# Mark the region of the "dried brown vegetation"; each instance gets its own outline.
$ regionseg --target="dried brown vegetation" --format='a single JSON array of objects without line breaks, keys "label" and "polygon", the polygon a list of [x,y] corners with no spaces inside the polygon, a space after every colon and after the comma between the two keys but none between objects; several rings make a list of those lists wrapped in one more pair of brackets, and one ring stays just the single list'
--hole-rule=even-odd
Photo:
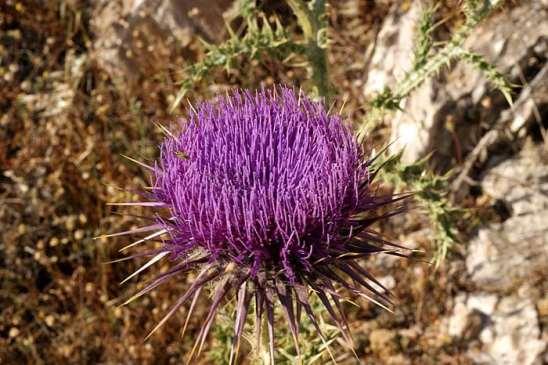
[{"label": "dried brown vegetation", "polygon": [[[5,0],[0,5],[0,364],[32,363],[180,363],[193,343],[179,337],[185,313],[179,313],[145,344],[142,340],[193,277],[183,278],[126,307],[117,306],[138,288],[137,279],[125,287],[118,284],[138,264],[132,261],[112,265],[104,263],[120,257],[118,251],[125,240],[92,240],[103,233],[121,231],[136,224],[136,218],[107,207],[105,202],[131,200],[148,182],[145,172],[119,155],[126,154],[149,162],[155,157],[162,134],[151,121],[168,122],[174,118],[167,111],[177,92],[182,69],[203,54],[204,49],[195,37],[182,49],[165,51],[166,58],[158,57],[154,49],[134,50],[129,54],[139,60],[131,82],[108,73],[97,60],[93,22],[97,7],[93,1],[75,0]],[[464,352],[466,338],[458,342],[447,335],[442,319],[451,313],[455,293],[471,289],[464,276],[463,250],[457,248],[454,258],[436,272],[428,265],[416,261],[377,259],[371,261],[372,269],[379,276],[395,281],[394,293],[399,303],[395,315],[360,300],[360,307],[347,305],[356,338],[357,354],[365,363],[420,364],[461,364],[469,361]],[[346,99],[345,110],[350,120],[361,121],[365,116],[363,88],[372,45],[384,16],[393,2],[372,2],[364,0],[334,1],[328,12],[332,40],[328,54],[331,81],[336,87],[339,106]],[[254,87],[280,82],[295,84],[306,83],[304,69],[268,60],[249,60],[242,58],[241,63],[229,73],[218,71],[208,81],[200,83],[188,97],[196,101],[235,86]],[[425,219],[418,211],[402,219],[395,218],[383,228],[391,237],[404,239],[418,248],[429,249],[429,232],[424,230]],[[488,198],[480,195],[463,197],[461,204],[478,209],[475,220],[496,221],[503,215]],[[380,123],[369,136],[372,143],[381,147],[388,139],[390,123]],[[192,318],[189,331],[190,339],[201,318],[198,314]],[[272,11],[288,13],[288,8],[271,3]],[[342,356],[342,363],[353,363],[353,358],[347,354]],[[219,346],[222,339],[211,337],[212,347]],[[187,106],[183,103],[175,114],[184,115]],[[289,30],[297,27],[292,20],[284,20]],[[541,274],[532,279],[540,289]]]}]

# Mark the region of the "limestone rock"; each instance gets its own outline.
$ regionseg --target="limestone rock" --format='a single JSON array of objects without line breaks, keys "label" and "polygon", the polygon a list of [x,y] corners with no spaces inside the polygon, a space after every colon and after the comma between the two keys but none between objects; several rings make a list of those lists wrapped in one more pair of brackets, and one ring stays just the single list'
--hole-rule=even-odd
[{"label": "limestone rock", "polygon": [[511,364],[533,365],[541,364],[543,355],[548,349],[545,335],[541,331],[546,299],[533,288],[533,283],[548,276],[548,195],[548,157],[543,145],[526,144],[522,151],[515,157],[501,161],[498,156],[491,157],[491,166],[485,173],[481,181],[484,192],[508,207],[509,217],[501,223],[492,224],[482,228],[467,248],[466,268],[470,283],[475,287],[474,291],[460,294],[455,297],[452,314],[446,320],[447,331],[455,342],[468,348],[467,356],[473,363],[486,365]]},{"label": "limestone rock", "polygon": [[394,9],[385,19],[376,41],[377,46],[372,56],[366,82],[364,89],[365,94],[372,94],[382,92],[385,87],[390,87],[405,76],[405,72],[412,67],[412,60],[413,46],[416,33],[416,25],[419,20],[421,12],[423,8],[421,2],[414,2],[406,12],[402,12],[399,5],[395,5]]},{"label": "limestone rock", "polygon": [[502,223],[493,224],[480,230],[477,238],[473,239],[469,245],[466,266],[473,282],[484,290],[509,290],[531,279],[532,274],[548,274],[548,205],[548,167],[542,146],[523,150],[518,157],[507,160],[488,171],[483,179],[483,188],[486,193],[505,202],[511,213],[511,217]]},{"label": "limestone rock", "polygon": [[192,36],[197,35],[210,42],[217,42],[223,39],[226,32],[223,14],[234,1],[229,0],[201,1],[197,0],[101,0],[96,2],[92,22],[92,27],[95,35],[93,45],[95,61],[115,79],[120,79],[125,82],[135,82],[143,74],[151,75],[170,66],[169,61],[181,56],[181,49],[189,45]]},{"label": "limestone rock", "polygon": [[477,311],[480,315],[490,317],[493,313],[498,299],[496,295],[483,293],[473,293],[469,295],[461,294],[456,297],[453,312],[448,322],[448,334],[453,337],[461,337],[467,332],[471,332],[470,328],[473,324],[470,317],[473,311]]},{"label": "limestone rock", "polygon": [[509,365],[513,364],[532,365],[538,362],[539,357],[546,349],[546,343],[542,340],[534,304],[530,299],[516,296],[509,296],[501,299],[494,313],[487,324],[482,330],[480,336],[483,347],[481,352],[477,354],[471,353],[471,357],[477,364],[494,364]]},{"label": "limestone rock", "polygon": [[[440,156],[451,157],[470,150],[481,135],[478,119],[491,124],[497,120],[501,111],[508,110],[506,117],[520,118],[524,121],[531,119],[533,108],[520,108],[510,111],[506,101],[499,92],[493,92],[489,82],[480,72],[463,62],[459,62],[454,68],[442,73],[438,78],[428,80],[412,93],[401,105],[403,110],[392,115],[392,151],[398,151],[405,147],[404,162],[412,162],[433,150]],[[516,6],[494,15],[476,28],[467,40],[465,47],[482,55],[515,83],[530,82],[546,62],[547,54],[548,6],[540,2],[523,2]],[[379,34],[376,49],[373,54],[368,79],[364,87],[365,95],[370,96],[388,86],[394,86],[411,67],[413,40],[415,36],[415,25],[420,13],[420,2],[414,2],[409,10],[402,14],[398,10],[386,19]],[[548,78],[544,75],[538,85],[548,84]],[[456,147],[452,145],[455,139],[460,141],[461,146]],[[524,95],[524,99],[530,99],[530,95]],[[452,132],[448,125],[455,126]],[[532,66],[531,62],[540,63]]]},{"label": "limestone rock", "polygon": [[[541,355],[546,349],[546,344],[541,338],[541,334],[534,303],[523,292],[498,299],[495,294],[475,293],[457,296],[453,312],[448,322],[448,333],[457,340],[471,340],[478,339],[480,343],[480,348],[468,351],[468,356],[474,364],[491,365],[509,365],[513,364],[532,365],[537,363]],[[479,317],[479,321],[473,320]]]}]

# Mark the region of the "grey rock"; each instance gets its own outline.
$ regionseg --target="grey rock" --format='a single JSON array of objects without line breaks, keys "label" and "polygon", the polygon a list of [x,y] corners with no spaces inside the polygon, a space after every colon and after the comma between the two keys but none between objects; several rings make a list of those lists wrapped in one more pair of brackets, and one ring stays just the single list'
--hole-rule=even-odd
[{"label": "grey rock", "polygon": [[399,5],[395,5],[393,9],[386,17],[380,30],[375,43],[378,45],[375,49],[371,59],[369,69],[367,75],[367,81],[364,86],[364,91],[366,95],[382,92],[385,87],[390,87],[405,76],[406,71],[410,69],[412,65],[412,57],[414,40],[416,36],[416,25],[419,20],[423,7],[422,2],[413,2],[410,8],[406,12],[402,12]]},{"label": "grey rock", "polygon": [[472,281],[477,285],[487,290],[509,290],[520,285],[530,279],[533,274],[543,273],[548,275],[548,214],[548,168],[544,149],[541,147],[525,148],[518,157],[504,161],[487,172],[483,180],[483,189],[489,195],[504,202],[511,212],[511,217],[502,223],[493,224],[481,229],[477,237],[470,242],[466,266]]},{"label": "grey rock", "polygon": [[536,364],[546,349],[546,343],[542,340],[539,322],[533,301],[522,291],[521,293],[505,296],[499,299],[496,294],[488,294],[480,292],[467,295],[462,294],[456,297],[453,312],[447,322],[449,335],[458,340],[478,340],[480,344],[479,348],[475,348],[466,353],[474,364],[495,365],[511,365],[515,364],[530,365]]},{"label": "grey rock", "polygon": [[455,341],[468,347],[466,354],[472,363],[485,365],[512,364],[532,365],[541,364],[543,355],[548,349],[540,321],[543,311],[543,300],[537,300],[539,295],[532,286],[532,281],[548,277],[548,166],[548,156],[544,146],[530,143],[515,157],[501,161],[493,157],[491,166],[484,175],[481,182],[484,192],[509,207],[510,217],[504,221],[483,227],[467,247],[466,268],[471,284],[476,287],[473,292],[460,294],[455,297],[452,314],[446,319],[447,332]]},{"label": "grey rock", "polygon": [[468,295],[460,293],[455,299],[452,315],[448,318],[448,334],[453,337],[458,338],[462,337],[472,325],[472,322],[470,318],[473,311],[477,311],[484,316],[491,316],[493,313],[498,299],[497,295],[484,293],[472,293]]},{"label": "grey rock", "polygon": [[230,0],[200,1],[196,0],[101,0],[95,3],[92,26],[94,32],[93,55],[98,65],[104,69],[115,79],[131,83],[137,81],[142,74],[150,75],[169,67],[169,61],[181,57],[181,49],[188,46],[193,36],[197,35],[210,42],[218,42],[225,36],[226,31],[223,14],[234,1]]},{"label": "grey rock", "polygon": [[471,352],[470,356],[476,364],[511,365],[515,364],[530,365],[536,364],[540,356],[546,349],[546,344],[541,338],[541,334],[534,305],[530,299],[517,296],[507,296],[500,300],[493,315],[489,317],[487,324],[481,331],[480,336],[482,347],[478,353]]},{"label": "grey rock", "polygon": [[[434,150],[438,156],[451,157],[471,150],[482,133],[478,120],[493,124],[498,120],[500,111],[507,109],[506,119],[515,118],[523,120],[522,125],[533,117],[534,107],[524,107],[511,110],[500,93],[494,93],[486,78],[478,70],[463,62],[459,62],[455,67],[424,83],[402,102],[402,111],[397,113],[391,118],[392,128],[392,151],[398,151],[405,147],[403,162],[412,162]],[[541,2],[522,2],[517,6],[495,14],[475,29],[466,42],[465,48],[481,54],[514,82],[520,83],[533,55],[537,55],[541,62],[545,62],[547,56],[548,12],[547,6]],[[386,19],[379,34],[377,46],[373,54],[368,78],[363,90],[368,97],[388,86],[393,86],[411,67],[413,40],[415,36],[415,25],[420,13],[420,2],[415,2],[404,15],[396,11]],[[548,84],[548,79],[545,74],[539,85]],[[456,148],[452,143],[456,139],[462,145]],[[532,95],[524,95],[524,99],[531,99]],[[521,104],[526,106],[531,104],[524,100]],[[479,117],[469,117],[479,113]],[[453,132],[448,126],[454,126]],[[534,95],[545,95],[540,92]]]}]

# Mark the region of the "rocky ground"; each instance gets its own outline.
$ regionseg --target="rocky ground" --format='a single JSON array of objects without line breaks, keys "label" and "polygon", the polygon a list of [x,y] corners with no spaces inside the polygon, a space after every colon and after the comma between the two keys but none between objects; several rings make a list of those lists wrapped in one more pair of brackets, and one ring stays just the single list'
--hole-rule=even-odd
[{"label": "rocky ground", "polygon": [[[154,159],[161,134],[150,121],[159,120],[169,124],[168,107],[175,95],[185,65],[201,57],[204,51],[198,37],[217,43],[226,37],[224,22],[236,20],[229,0],[212,2],[153,0],[102,1],[56,0],[51,2],[6,0],[0,8],[0,363],[180,363],[190,344],[178,336],[184,312],[172,320],[147,343],[141,342],[187,282],[174,283],[131,306],[120,308],[116,305],[139,285],[137,281],[122,287],[116,284],[135,268],[136,263],[103,264],[115,258],[124,240],[94,241],[91,237],[133,226],[136,218],[116,215],[104,203],[131,199],[133,194],[119,188],[137,189],[147,184],[147,176],[119,154]],[[548,364],[548,144],[546,131],[548,110],[548,3],[544,1],[514,1],[482,23],[467,40],[467,47],[482,54],[502,71],[515,86],[512,107],[475,69],[463,63],[454,64],[418,89],[404,103],[402,109],[371,130],[370,141],[378,146],[395,139],[394,150],[406,145],[404,160],[411,162],[433,151],[432,166],[438,172],[453,171],[448,199],[468,210],[461,223],[460,241],[439,269],[418,261],[376,257],[367,263],[399,299],[395,315],[364,302],[348,308],[359,356],[363,364]],[[345,0],[332,3],[329,14],[331,44],[328,56],[332,81],[350,119],[355,122],[364,117],[363,105],[377,92],[401,79],[409,65],[420,2]],[[195,101],[239,84],[248,87],[279,82],[304,83],[304,70],[266,60],[259,62],[242,59],[239,70],[215,73],[208,82],[197,85],[189,97]],[[384,226],[387,235],[431,253],[431,232],[425,215],[418,209]],[[445,19],[434,36],[443,41],[459,18],[455,3],[442,8]],[[341,347],[337,351],[341,363],[357,363]],[[279,2],[268,2],[268,12],[288,12]],[[199,323],[198,315],[191,320],[190,337]],[[210,347],[221,346],[222,338],[211,338]],[[186,105],[175,112],[184,115]]]}]

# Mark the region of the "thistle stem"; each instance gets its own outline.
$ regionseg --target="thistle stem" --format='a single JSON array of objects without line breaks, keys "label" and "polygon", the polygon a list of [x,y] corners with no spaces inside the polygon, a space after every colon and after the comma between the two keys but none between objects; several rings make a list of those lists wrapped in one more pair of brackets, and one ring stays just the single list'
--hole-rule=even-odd
[{"label": "thistle stem", "polygon": [[[401,101],[407,97],[426,80],[440,72],[442,68],[450,64],[453,60],[461,58],[471,58],[468,52],[462,48],[466,40],[474,28],[490,14],[495,9],[502,4],[505,0],[488,0],[484,1],[472,0],[466,0],[464,9],[466,17],[466,22],[455,33],[445,46],[435,54],[429,57],[428,61],[423,64],[418,68],[407,73],[404,79],[398,83],[387,99],[381,102],[377,99],[378,105],[374,107],[362,125],[358,128],[357,135],[358,140],[361,144],[366,136],[368,128],[382,118],[387,111],[397,109]],[[386,107],[390,104],[397,106],[395,107]],[[509,99],[508,92],[504,96]]]},{"label": "thistle stem", "polygon": [[312,69],[312,78],[317,89],[318,93],[321,97],[328,98],[330,93],[327,62],[325,51],[320,44],[321,34],[325,29],[325,22],[323,18],[325,14],[325,0],[314,0],[312,9],[302,0],[287,0],[287,2],[296,16],[299,24],[303,31],[305,42],[306,54]]},{"label": "thistle stem", "polygon": [[261,330],[255,334],[257,338],[258,345],[257,352],[260,362],[264,365],[272,365],[270,359],[269,345],[269,341],[267,327],[267,321],[266,316],[262,316],[260,320],[262,323],[260,327]]}]

